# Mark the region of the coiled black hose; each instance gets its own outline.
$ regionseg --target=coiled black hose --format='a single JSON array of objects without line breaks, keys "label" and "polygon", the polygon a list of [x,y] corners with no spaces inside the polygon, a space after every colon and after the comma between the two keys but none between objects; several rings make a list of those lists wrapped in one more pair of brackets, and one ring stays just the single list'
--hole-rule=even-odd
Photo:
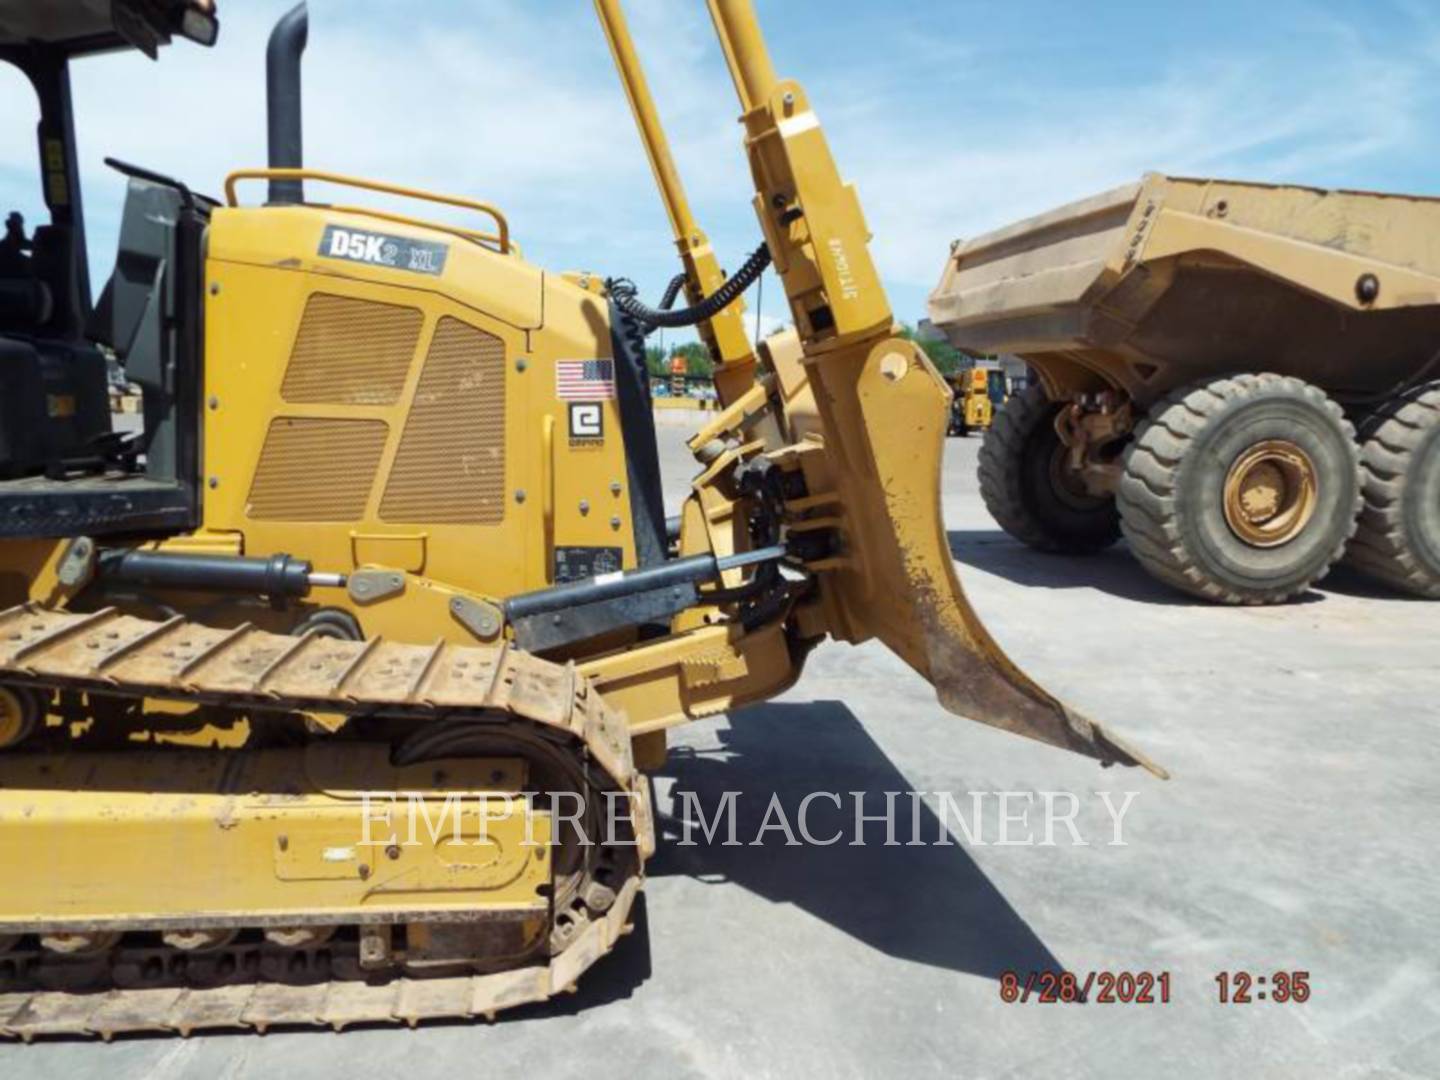
[{"label": "coiled black hose", "polygon": [[668,284],[666,289],[658,306],[659,310],[668,311],[672,309],[681,290],[687,282],[688,276],[684,272],[674,276]]},{"label": "coiled black hose", "polygon": [[[606,284],[611,298],[617,307],[647,327],[678,328],[692,326],[713,317],[730,305],[758,279],[771,262],[771,254],[767,245],[761,244],[736,273],[725,281],[713,294],[693,306],[677,310],[666,310],[663,300],[661,308],[653,308],[638,299],[638,289],[632,281],[623,278],[609,279]],[[666,299],[673,303],[678,287],[673,280],[666,292]]]}]

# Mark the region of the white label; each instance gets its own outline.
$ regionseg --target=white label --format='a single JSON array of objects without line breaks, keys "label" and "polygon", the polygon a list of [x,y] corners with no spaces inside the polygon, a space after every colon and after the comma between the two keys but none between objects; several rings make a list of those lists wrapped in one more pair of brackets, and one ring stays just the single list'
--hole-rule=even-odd
[{"label": "white label", "polygon": [[571,402],[569,406],[569,435],[571,439],[590,440],[603,440],[603,406],[597,402]]}]

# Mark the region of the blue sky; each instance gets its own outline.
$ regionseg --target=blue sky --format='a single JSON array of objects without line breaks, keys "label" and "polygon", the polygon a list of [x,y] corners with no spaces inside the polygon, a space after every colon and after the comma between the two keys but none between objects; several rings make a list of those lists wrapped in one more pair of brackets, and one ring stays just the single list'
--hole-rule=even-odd
[{"label": "blue sky", "polygon": [[[778,70],[808,87],[844,173],[857,182],[875,238],[873,246],[899,318],[916,321],[952,241],[1156,171],[1440,194],[1440,5],[1412,0],[1157,3],[1018,0],[1008,2],[761,0],[760,10]],[[305,71],[307,159],[311,165],[488,199],[506,209],[529,259],[553,269],[583,268],[633,277],[653,296],[676,268],[668,227],[588,0],[311,0],[312,30]],[[214,51],[179,42],[156,65],[136,55],[92,59],[75,71],[81,147],[97,277],[110,271],[122,182],[99,163],[106,153],[169,172],[215,194],[229,168],[264,163],[263,50],[266,32],[288,2],[219,0],[224,29]],[[759,242],[732,92],[701,0],[631,0],[627,8],[697,213],[732,268]],[[18,75],[0,70],[0,208],[34,207],[29,118]],[[766,285],[766,327],[780,314],[778,288]]]}]

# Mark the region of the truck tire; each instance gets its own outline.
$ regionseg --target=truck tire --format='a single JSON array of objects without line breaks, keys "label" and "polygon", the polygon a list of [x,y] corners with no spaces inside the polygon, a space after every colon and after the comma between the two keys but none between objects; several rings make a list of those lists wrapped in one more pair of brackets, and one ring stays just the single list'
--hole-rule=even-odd
[{"label": "truck tire", "polygon": [[1349,563],[1384,584],[1423,597],[1440,600],[1440,381],[1435,381],[1400,396],[1367,419],[1361,426],[1364,505],[1357,532],[1347,554]]},{"label": "truck tire", "polygon": [[1296,378],[1270,374],[1243,374],[1187,386],[1158,401],[1136,430],[1134,442],[1127,448],[1118,496],[1122,528],[1133,553],[1152,576],[1189,594],[1227,604],[1274,604],[1293,598],[1322,578],[1342,555],[1356,528],[1361,498],[1359,452],[1353,428],[1339,407],[1319,389]]},{"label": "truck tire", "polygon": [[997,523],[1012,536],[1035,549],[1049,553],[1091,554],[1113,545],[1120,537],[1119,520],[1113,497],[1097,497],[1067,483],[1059,465],[1066,450],[1054,429],[1054,420],[1063,404],[1049,401],[1042,386],[1036,385],[1009,399],[995,414],[980,450],[978,474],[982,499]]}]

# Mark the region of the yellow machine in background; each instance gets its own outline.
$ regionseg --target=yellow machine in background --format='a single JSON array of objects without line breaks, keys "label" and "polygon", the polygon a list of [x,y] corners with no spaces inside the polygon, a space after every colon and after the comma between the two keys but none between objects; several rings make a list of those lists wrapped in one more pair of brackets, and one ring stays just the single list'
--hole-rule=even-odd
[{"label": "yellow machine in background", "polygon": [[980,461],[980,491],[997,524],[1032,548],[1052,553],[1091,554],[1124,539],[1142,566],[1158,580],[1195,597],[1227,604],[1271,604],[1306,595],[1342,557],[1377,582],[1417,597],[1440,597],[1440,199],[1147,173],[1142,179],[953,245],[929,304],[930,320],[957,348],[1019,355],[1039,380],[1000,412]]},{"label": "yellow machine in background", "polygon": [[[130,183],[115,277],[79,327],[29,327],[22,344],[55,359],[104,344],[145,390],[145,431],[0,484],[0,847],[0,1032],[21,1036],[487,1015],[568,988],[623,933],[653,840],[644,770],[663,762],[666,728],[781,693],[821,641],[879,639],[931,683],[949,711],[1110,763],[1144,760],[1021,673],[988,635],[958,584],[938,505],[949,392],[922,352],[897,334],[855,190],[841,179],[803,88],[775,77],[749,0],[709,0],[739,97],[763,246],[728,279],[689,210],[616,0],[596,3],[650,155],[686,272],[687,309],[648,308],[624,279],[547,272],[522,258],[503,212],[487,204],[303,168],[299,140],[299,63],[308,28],[303,4],[279,23],[270,44],[271,167],[233,173],[217,206],[170,178],[116,162]],[[695,325],[716,358],[721,410],[689,442],[698,473],[677,516],[664,512],[644,356],[644,334],[657,325]],[[751,351],[738,297],[772,261],[796,325]],[[73,169],[73,134],[47,153],[46,168]],[[365,207],[369,191],[408,198],[405,212]],[[442,204],[474,214],[463,227],[433,220]],[[445,827],[406,833],[416,808]],[[38,266],[25,285],[54,290]]]},{"label": "yellow machine in background", "polygon": [[1005,374],[996,363],[977,360],[974,366],[954,373],[949,379],[954,395],[949,434],[964,437],[976,430],[983,432],[990,427],[997,410],[1002,407],[1009,396]]}]

